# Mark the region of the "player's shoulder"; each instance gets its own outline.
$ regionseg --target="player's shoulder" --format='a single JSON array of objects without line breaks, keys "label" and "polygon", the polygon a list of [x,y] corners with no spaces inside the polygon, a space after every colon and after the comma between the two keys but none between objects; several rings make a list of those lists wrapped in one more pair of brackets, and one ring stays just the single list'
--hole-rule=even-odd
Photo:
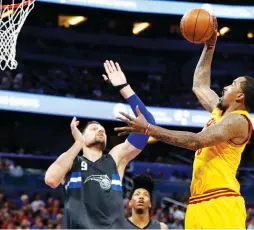
[{"label": "player's shoulder", "polygon": [[230,113],[224,115],[218,124],[222,129],[225,134],[231,136],[231,138],[229,139],[236,138],[241,138],[240,143],[242,143],[241,139],[242,140],[243,138],[244,143],[249,140],[253,130],[251,122],[249,118],[242,114],[236,113]]},{"label": "player's shoulder", "polygon": [[110,154],[102,154],[104,155],[100,158],[101,159],[97,161],[96,166],[97,167],[103,169],[105,169],[107,171],[112,171],[117,172],[117,167],[116,163],[113,158]]},{"label": "player's shoulder", "polygon": [[159,222],[159,221],[155,219],[151,219],[149,226],[150,229],[168,229],[167,225],[165,223],[161,222]]},{"label": "player's shoulder", "polygon": [[247,127],[248,126],[250,121],[249,118],[250,117],[245,116],[245,114],[238,113],[234,112],[230,112],[232,113],[226,114],[226,115],[222,117],[221,121],[224,123],[238,127],[239,126]]},{"label": "player's shoulder", "polygon": [[81,163],[83,160],[82,156],[80,155],[78,155],[74,158],[73,163],[73,167],[70,169],[73,170],[74,169],[75,171],[78,166],[80,162]]},{"label": "player's shoulder", "polygon": [[111,154],[103,154],[103,155],[100,160],[100,161],[102,164],[106,162],[111,163],[109,164],[114,164],[115,166],[115,162]]},{"label": "player's shoulder", "polygon": [[124,220],[124,229],[137,229],[137,226],[132,223],[129,218],[125,219]]},{"label": "player's shoulder", "polygon": [[116,163],[112,155],[108,153],[107,154],[103,154],[101,161],[102,162],[108,162],[110,164],[114,164],[112,165],[116,166]]}]

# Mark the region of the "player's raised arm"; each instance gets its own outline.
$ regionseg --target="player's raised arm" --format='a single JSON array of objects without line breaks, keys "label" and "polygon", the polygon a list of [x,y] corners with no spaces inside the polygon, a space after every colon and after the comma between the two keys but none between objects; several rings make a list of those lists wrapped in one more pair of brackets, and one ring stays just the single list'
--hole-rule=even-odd
[{"label": "player's raised arm", "polygon": [[[103,75],[104,80],[107,81],[115,87],[121,94],[126,100],[131,107],[136,116],[138,115],[135,110],[138,105],[140,109],[145,117],[151,124],[155,124],[154,116],[148,111],[143,103],[135,93],[127,82],[126,78],[120,67],[118,63],[114,63],[113,61],[106,61],[104,64],[105,72],[106,70],[107,75]],[[130,134],[125,142],[119,145],[112,149],[110,153],[116,161],[118,163],[123,163],[126,167],[126,164],[140,153],[144,148],[150,136],[143,134]]]},{"label": "player's raised arm", "polygon": [[148,130],[147,134],[165,143],[195,151],[207,147],[214,146],[222,142],[237,138],[241,143],[236,144],[242,144],[246,142],[248,138],[249,128],[248,129],[249,124],[247,119],[243,116],[239,114],[233,113],[226,115],[216,124],[205,129],[198,133],[189,132],[185,131],[178,131],[170,130],[157,126],[150,124],[146,120],[141,112],[137,108],[138,114],[138,118],[133,118],[127,114],[121,113],[125,118],[118,117],[124,122],[129,125],[125,127],[115,128],[116,131],[120,131],[119,135],[125,135],[133,132],[138,133],[144,133],[144,130]]},{"label": "player's raised arm", "polygon": [[73,118],[71,125],[72,134],[75,140],[75,142],[71,147],[70,149],[63,153],[57,158],[55,162],[52,163],[46,172],[45,177],[45,183],[51,187],[54,188],[58,187],[60,183],[64,182],[65,177],[68,172],[71,168],[74,160],[78,154],[81,150],[84,144],[83,137],[81,133],[78,129],[77,127],[79,123],[80,122],[75,119],[77,118]]},{"label": "player's raised arm", "polygon": [[[204,47],[203,51],[200,58],[195,70],[193,84],[193,91],[197,97],[199,101],[206,110],[210,112],[215,108],[219,101],[219,98],[217,94],[210,88],[211,82],[211,66],[214,52],[217,38],[217,31],[215,31],[212,37],[207,42]],[[217,21],[216,24],[217,26]]]}]

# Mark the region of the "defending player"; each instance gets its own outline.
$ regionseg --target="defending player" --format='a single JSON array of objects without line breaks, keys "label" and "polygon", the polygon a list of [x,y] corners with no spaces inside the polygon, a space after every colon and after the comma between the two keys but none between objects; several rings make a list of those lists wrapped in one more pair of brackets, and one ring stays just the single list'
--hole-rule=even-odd
[{"label": "defending player", "polygon": [[152,194],[154,187],[154,182],[152,178],[146,175],[138,175],[133,178],[134,185],[130,196],[129,207],[131,207],[132,211],[132,216],[126,220],[125,221],[125,229],[168,229],[166,224],[163,223],[156,220],[152,220],[150,217],[149,212],[152,206],[151,200],[152,198]]},{"label": "defending player", "polygon": [[190,229],[218,228],[245,229],[246,212],[244,200],[240,193],[240,186],[236,178],[236,173],[240,163],[242,153],[250,139],[253,129],[249,112],[254,110],[254,79],[246,76],[240,77],[233,81],[231,85],[225,87],[223,91],[223,95],[220,99],[215,92],[210,87],[211,64],[217,38],[216,31],[212,38],[205,44],[204,49],[196,68],[194,77],[193,90],[200,102],[211,113],[211,118],[203,130],[198,133],[168,130],[148,123],[140,111],[138,111],[139,116],[135,119],[125,114],[126,119],[121,119],[130,126],[118,128],[114,129],[123,132],[118,135],[124,135],[131,132],[140,133],[144,133],[166,143],[196,151],[193,167],[193,173],[191,187],[191,194],[185,220],[185,228]]},{"label": "defending player", "polygon": [[[53,188],[57,188],[60,184],[64,184],[65,194],[65,199],[63,229],[90,229],[94,228],[99,229],[117,228],[120,229],[124,228],[124,210],[123,203],[122,186],[121,182],[125,168],[129,161],[136,157],[142,150],[145,146],[149,137],[145,135],[135,134],[129,135],[125,142],[116,146],[110,151],[108,155],[103,156],[103,150],[105,149],[107,137],[105,130],[98,122],[89,122],[81,134],[77,127],[79,123],[75,117],[71,123],[71,129],[75,142],[71,148],[59,156],[57,160],[48,168],[45,177],[45,183]],[[127,101],[135,113],[135,108],[137,104],[144,114],[147,120],[154,124],[154,118],[147,110],[138,97],[127,83],[125,76],[117,63],[116,65],[111,61],[106,61],[104,65],[107,75],[103,75],[104,79],[106,80],[119,90],[121,94]],[[79,151],[83,152],[82,156],[78,156]]]}]

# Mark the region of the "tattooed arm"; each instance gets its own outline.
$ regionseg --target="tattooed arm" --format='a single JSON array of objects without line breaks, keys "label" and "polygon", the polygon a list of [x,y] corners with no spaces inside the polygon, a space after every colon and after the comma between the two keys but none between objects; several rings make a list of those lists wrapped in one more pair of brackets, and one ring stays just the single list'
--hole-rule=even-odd
[{"label": "tattooed arm", "polygon": [[199,100],[199,101],[206,110],[210,112],[215,108],[219,101],[219,98],[217,94],[210,88],[211,80],[211,65],[215,47],[217,36],[217,32],[215,32],[211,39],[208,41],[204,48],[198,63],[195,70],[193,84],[193,91]]},{"label": "tattooed arm", "polygon": [[221,121],[214,125],[209,127],[198,133],[195,133],[183,131],[177,131],[169,130],[156,126],[150,125],[147,135],[151,136],[161,141],[175,146],[184,148],[196,151],[196,150],[216,145],[222,142],[237,138],[241,145],[243,143],[248,139],[248,123],[247,119],[243,116],[238,114],[232,114],[226,115],[221,120]]},{"label": "tattooed arm", "polygon": [[166,129],[155,125],[149,124],[143,115],[137,107],[136,112],[137,110],[138,117],[134,118],[124,112],[120,112],[124,117],[116,117],[120,120],[126,123],[129,126],[122,127],[118,127],[113,130],[120,131],[119,136],[126,135],[130,133],[138,133],[145,134],[165,143],[195,151],[202,148],[216,145],[222,142],[230,140],[236,144],[242,144],[247,140],[248,136],[248,122],[246,118],[240,114],[232,113],[223,116],[219,123],[210,126],[198,133],[194,133],[185,131],[175,131]]}]

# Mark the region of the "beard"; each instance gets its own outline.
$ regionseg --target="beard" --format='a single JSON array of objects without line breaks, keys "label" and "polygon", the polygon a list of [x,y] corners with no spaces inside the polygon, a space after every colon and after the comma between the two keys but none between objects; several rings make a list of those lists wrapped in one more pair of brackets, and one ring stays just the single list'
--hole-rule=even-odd
[{"label": "beard", "polygon": [[137,210],[136,208],[136,213],[140,215],[144,213],[144,209],[140,208],[138,208]]},{"label": "beard", "polygon": [[225,90],[223,90],[220,99],[219,97],[219,101],[217,105],[217,106],[219,109],[224,111],[225,110],[225,106],[223,105],[224,103],[224,96]]},{"label": "beard", "polygon": [[217,103],[217,107],[221,110],[224,110],[223,102],[223,98],[222,96],[219,100],[218,105]]},{"label": "beard", "polygon": [[95,137],[94,141],[90,144],[89,145],[88,147],[97,146],[99,146],[100,150],[103,151],[105,150],[106,146],[105,138],[103,138],[95,136]]}]

